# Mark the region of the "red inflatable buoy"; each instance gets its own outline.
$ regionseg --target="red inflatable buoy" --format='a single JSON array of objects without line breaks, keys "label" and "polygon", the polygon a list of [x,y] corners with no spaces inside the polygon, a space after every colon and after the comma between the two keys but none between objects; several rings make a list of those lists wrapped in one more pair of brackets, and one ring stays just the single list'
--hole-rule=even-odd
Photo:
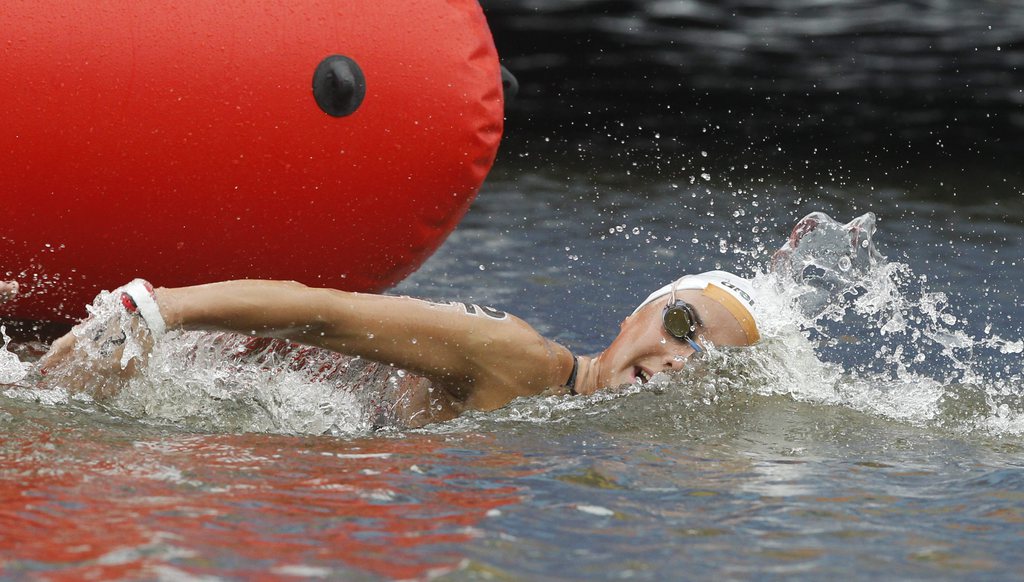
[{"label": "red inflatable buoy", "polygon": [[26,320],[60,320],[84,316],[84,306],[98,292],[143,275],[159,285],[176,286],[229,278],[274,278],[361,291],[377,291],[394,284],[422,264],[460,220],[491,167],[502,133],[503,105],[500,68],[489,29],[476,0],[311,0],[280,3],[195,0],[184,3],[97,3],[85,0],[12,0],[0,12],[0,202],[0,278],[18,279],[23,294],[0,313]]}]

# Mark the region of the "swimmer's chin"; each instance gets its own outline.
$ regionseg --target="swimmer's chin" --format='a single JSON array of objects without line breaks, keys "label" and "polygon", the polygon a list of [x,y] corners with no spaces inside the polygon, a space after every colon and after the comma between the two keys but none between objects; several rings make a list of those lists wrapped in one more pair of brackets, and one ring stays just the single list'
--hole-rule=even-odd
[{"label": "swimmer's chin", "polygon": [[663,371],[654,373],[648,376],[648,372],[641,374],[634,374],[632,380],[621,381],[617,383],[604,388],[599,389],[596,393],[618,393],[649,389],[654,389],[666,385],[671,381],[672,375],[671,371]]},{"label": "swimmer's chin", "polygon": [[598,390],[598,393],[604,392],[619,393],[651,390],[656,391],[664,390],[668,386],[680,378],[694,373],[693,370],[664,370],[652,374],[647,380],[642,376],[635,376],[633,381],[625,381],[609,387]]},{"label": "swimmer's chin", "polygon": [[641,385],[647,384],[656,373],[648,369],[638,365],[634,365],[622,371],[608,381],[606,386],[597,390],[599,391],[614,387]]}]

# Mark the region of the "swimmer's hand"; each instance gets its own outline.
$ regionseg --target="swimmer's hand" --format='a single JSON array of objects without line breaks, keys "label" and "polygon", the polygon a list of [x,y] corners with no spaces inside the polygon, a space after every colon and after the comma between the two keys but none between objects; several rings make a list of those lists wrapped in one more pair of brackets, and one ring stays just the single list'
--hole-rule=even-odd
[{"label": "swimmer's hand", "polygon": [[[49,351],[40,359],[37,370],[43,376],[73,393],[85,393],[98,400],[109,398],[117,394],[130,379],[136,375],[152,344],[150,337],[135,321],[126,331],[117,319],[89,317],[52,344]],[[125,331],[135,336],[132,341],[128,341]],[[137,346],[130,351],[125,348],[130,344]]]},{"label": "swimmer's hand", "polygon": [[[116,391],[116,381],[125,380],[133,374],[139,359],[144,360],[152,344],[152,336],[146,323],[140,316],[136,298],[145,295],[149,299],[151,292],[148,287],[142,289],[138,279],[129,284],[99,296],[89,317],[79,323],[69,332],[54,342],[47,353],[40,359],[38,370],[42,375],[53,374],[59,371],[61,376],[67,376],[70,381],[99,395]],[[159,311],[151,298],[147,307],[150,316],[160,320]]]},{"label": "swimmer's hand", "polygon": [[73,330],[58,339],[51,345],[49,351],[39,360],[39,372],[45,375],[53,370],[68,359],[72,353],[75,347],[77,339]]}]

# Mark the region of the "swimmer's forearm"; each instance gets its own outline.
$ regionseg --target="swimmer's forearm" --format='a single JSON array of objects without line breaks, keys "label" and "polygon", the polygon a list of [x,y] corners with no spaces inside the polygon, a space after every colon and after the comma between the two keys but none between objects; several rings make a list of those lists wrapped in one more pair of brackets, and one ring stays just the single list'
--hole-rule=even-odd
[{"label": "swimmer's forearm", "polygon": [[181,288],[158,289],[156,293],[158,304],[169,328],[210,331],[223,331],[289,340],[394,365],[440,380],[465,381],[475,363],[465,352],[465,337],[458,333],[446,335],[451,330],[435,312],[426,313],[421,305],[402,298],[311,288],[294,282],[242,280]]},{"label": "swimmer's forearm", "polygon": [[330,323],[331,314],[324,297],[328,293],[338,293],[323,289],[310,288],[296,282],[253,280],[239,280],[179,288],[162,288],[157,290],[158,304],[169,328],[211,331],[228,331],[251,335],[271,335],[277,337],[322,333]]}]

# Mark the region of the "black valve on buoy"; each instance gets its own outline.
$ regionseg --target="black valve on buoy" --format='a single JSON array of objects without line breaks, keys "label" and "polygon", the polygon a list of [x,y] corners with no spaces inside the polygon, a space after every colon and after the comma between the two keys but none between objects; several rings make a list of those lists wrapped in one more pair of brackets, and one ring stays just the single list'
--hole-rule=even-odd
[{"label": "black valve on buoy", "polygon": [[363,102],[366,92],[366,81],[363,72],[357,63],[351,58],[340,55],[333,55],[324,59],[317,67],[314,74],[312,88],[317,105],[326,113],[335,117],[342,117],[347,116],[355,112]]}]

